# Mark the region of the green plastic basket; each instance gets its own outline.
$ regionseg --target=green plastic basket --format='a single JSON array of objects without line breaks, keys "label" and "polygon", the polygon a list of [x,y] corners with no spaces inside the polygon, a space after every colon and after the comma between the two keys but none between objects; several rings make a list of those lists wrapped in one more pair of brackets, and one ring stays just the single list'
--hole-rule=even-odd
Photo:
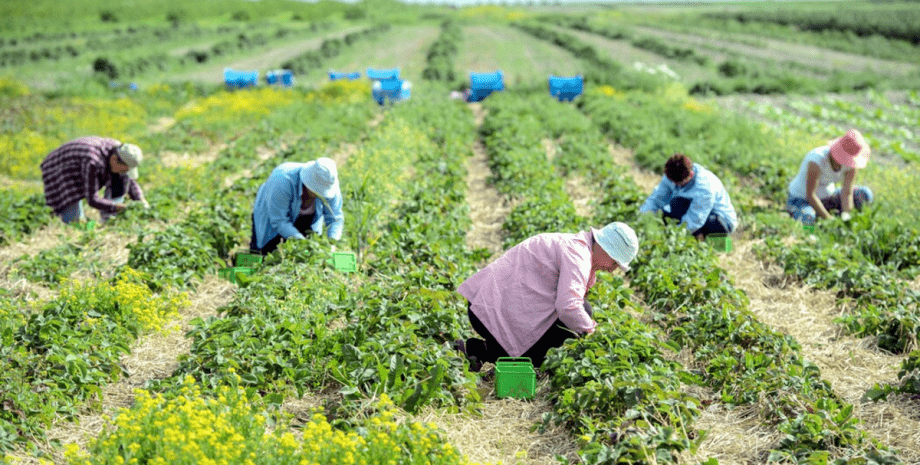
[{"label": "green plastic basket", "polygon": [[262,255],[247,253],[238,253],[235,258],[235,265],[238,267],[255,267],[261,265],[264,257]]},{"label": "green plastic basket", "polygon": [[530,399],[534,397],[535,393],[536,375],[530,358],[524,357],[499,357],[495,364],[496,382],[495,381],[496,397],[501,398],[510,397],[520,399]]},{"label": "green plastic basket", "polygon": [[814,233],[815,231],[815,226],[813,225],[807,225],[807,224],[803,226],[804,231],[808,232],[809,233]]},{"label": "green plastic basket", "polygon": [[93,219],[85,222],[79,222],[69,223],[71,227],[84,231],[92,231],[95,229],[96,223]]},{"label": "green plastic basket", "polygon": [[355,272],[357,269],[355,252],[332,252],[332,264],[336,270],[344,272]]},{"label": "green plastic basket", "polygon": [[249,267],[241,267],[238,266],[234,267],[223,268],[219,270],[219,276],[230,281],[232,283],[239,283],[239,275],[251,275],[255,270]]},{"label": "green plastic basket", "polygon": [[732,249],[731,237],[726,234],[711,234],[706,237],[706,241],[718,252],[730,252]]}]

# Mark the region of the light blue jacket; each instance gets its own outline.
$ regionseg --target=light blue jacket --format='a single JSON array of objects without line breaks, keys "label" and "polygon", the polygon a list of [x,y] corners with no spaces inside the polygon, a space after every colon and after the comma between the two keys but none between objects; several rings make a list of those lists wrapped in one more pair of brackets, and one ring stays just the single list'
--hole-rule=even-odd
[{"label": "light blue jacket", "polygon": [[694,163],[693,168],[695,174],[693,180],[683,187],[679,187],[665,175],[654,191],[640,208],[640,212],[657,212],[670,205],[672,199],[679,197],[690,199],[691,203],[688,210],[682,218],[680,224],[684,225],[692,232],[697,230],[703,226],[712,212],[718,215],[726,224],[733,231],[737,222],[736,212],[731,203],[730,198],[721,181],[711,172],[698,164]]},{"label": "light blue jacket", "polygon": [[[306,163],[286,162],[274,168],[267,181],[260,186],[253,208],[253,218],[258,248],[262,247],[279,234],[285,239],[290,238],[302,239],[305,237],[295,228],[294,223],[299,215],[302,199],[302,186],[300,172],[306,167]],[[341,193],[324,201],[317,197],[315,204],[316,213],[311,228],[316,234],[320,234],[324,222],[327,226],[327,235],[330,239],[339,240],[343,234],[344,216],[342,209],[343,201]]]}]

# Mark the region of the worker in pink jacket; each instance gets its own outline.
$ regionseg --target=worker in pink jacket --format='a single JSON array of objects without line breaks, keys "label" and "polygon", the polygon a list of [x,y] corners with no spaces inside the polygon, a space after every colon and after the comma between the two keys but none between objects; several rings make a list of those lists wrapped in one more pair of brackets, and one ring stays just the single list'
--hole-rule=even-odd
[{"label": "worker in pink jacket", "polygon": [[494,363],[500,357],[529,357],[536,368],[541,366],[549,349],[560,346],[569,338],[592,333],[596,326],[590,306],[585,300],[586,293],[596,283],[596,271],[612,272],[618,269],[628,270],[630,262],[638,253],[638,241],[635,233],[626,223],[614,222],[599,230],[592,229],[578,233],[544,233],[530,238],[511,248],[498,259],[463,282],[457,290],[469,302],[468,315],[473,328],[482,337],[455,341],[455,348],[465,354],[473,371],[479,371],[485,362]]}]

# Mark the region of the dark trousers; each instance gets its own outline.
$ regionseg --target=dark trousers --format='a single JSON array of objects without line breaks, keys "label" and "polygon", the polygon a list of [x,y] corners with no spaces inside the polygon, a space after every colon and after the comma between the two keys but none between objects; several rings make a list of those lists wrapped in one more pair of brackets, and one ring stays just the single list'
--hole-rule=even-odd
[{"label": "dark trousers", "polygon": [[[468,357],[475,357],[481,362],[495,363],[499,357],[508,357],[509,355],[471,310],[471,304],[468,304],[468,315],[473,328],[483,339],[473,338],[467,339],[465,343]],[[521,356],[530,358],[534,366],[538,368],[542,365],[549,349],[562,346],[566,339],[579,337],[574,331],[569,329],[558,318],[554,323],[532,347]],[[593,316],[592,306],[585,300],[584,308],[589,315]]]},{"label": "dark trousers", "polygon": [[[714,213],[710,213],[704,225],[691,234],[695,236],[699,234],[707,235],[712,234],[729,234],[731,231],[720,217]],[[663,212],[663,216],[667,218],[673,218],[678,220],[682,219],[689,209],[693,200],[681,197],[674,197],[670,203],[670,212]]]},{"label": "dark trousers", "polygon": [[[250,252],[265,255],[276,250],[283,237],[279,234],[270,240],[261,249],[257,245],[257,240],[254,221],[254,215],[252,215],[252,228],[250,246]],[[305,236],[307,236],[313,232],[311,228],[314,219],[315,213],[307,215],[301,215],[295,220],[294,225],[299,232]]]}]

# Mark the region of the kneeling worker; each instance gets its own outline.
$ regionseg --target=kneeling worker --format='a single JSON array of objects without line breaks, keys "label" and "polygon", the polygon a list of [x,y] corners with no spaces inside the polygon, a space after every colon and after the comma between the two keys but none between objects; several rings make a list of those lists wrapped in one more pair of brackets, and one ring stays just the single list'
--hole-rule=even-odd
[{"label": "kneeling worker", "polygon": [[327,157],[305,163],[287,162],[280,165],[273,170],[267,181],[259,187],[252,214],[253,223],[250,247],[252,253],[266,254],[275,250],[283,239],[304,239],[306,234],[315,233],[319,234],[324,223],[327,229],[327,236],[333,240],[339,240],[343,234],[344,218],[342,210],[343,201],[339,186],[335,162]]},{"label": "kneeling worker", "polygon": [[728,194],[719,178],[702,166],[692,162],[688,156],[678,153],[668,158],[664,168],[665,173],[660,183],[639,210],[643,213],[663,211],[663,216],[679,220],[698,240],[702,240],[709,234],[729,234],[734,230],[737,220],[736,213]]},{"label": "kneeling worker", "polygon": [[614,222],[599,230],[592,229],[575,234],[565,233],[543,233],[527,239],[510,249],[494,262],[465,280],[457,290],[468,302],[468,314],[472,327],[481,337],[455,341],[455,348],[466,355],[472,371],[479,371],[485,362],[495,363],[499,357],[529,357],[537,369],[542,365],[549,349],[562,346],[566,339],[595,332],[596,325],[591,307],[585,300],[586,293],[596,283],[596,271],[629,270],[629,263],[638,253],[638,240],[633,230],[624,223]]}]

